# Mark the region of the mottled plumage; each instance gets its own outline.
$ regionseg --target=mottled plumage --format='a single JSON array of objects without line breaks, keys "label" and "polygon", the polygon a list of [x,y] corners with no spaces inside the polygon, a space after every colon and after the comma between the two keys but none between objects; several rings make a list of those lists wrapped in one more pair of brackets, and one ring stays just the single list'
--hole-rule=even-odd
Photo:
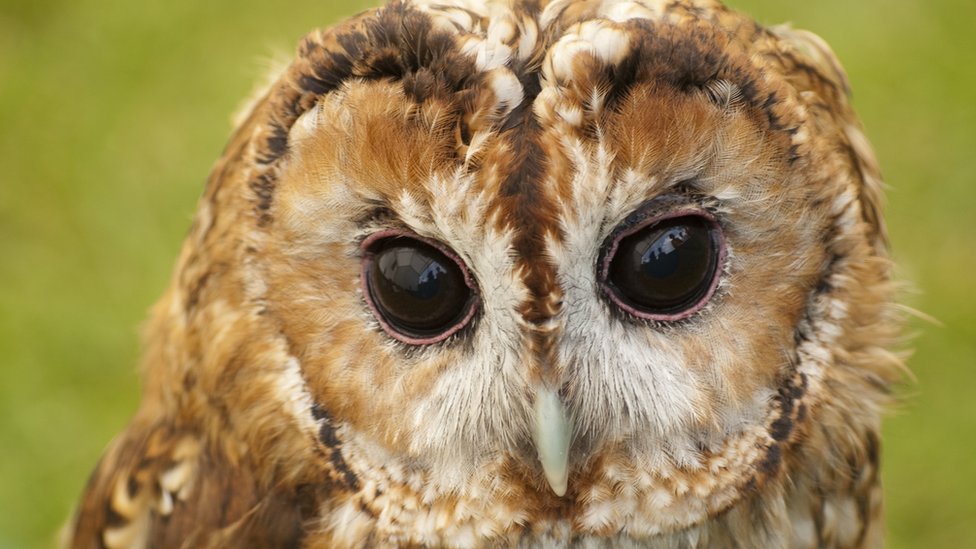
[{"label": "mottled plumage", "polygon": [[[210,177],[172,281],[147,326],[142,406],[96,468],[72,525],[72,547],[361,547],[420,546],[875,547],[881,545],[881,494],[878,469],[880,416],[901,363],[890,350],[900,334],[881,210],[882,186],[875,158],[849,103],[846,77],[826,44],[813,34],[784,27],[767,29],[712,0],[437,2],[418,0],[372,10],[302,40],[297,57],[245,115]],[[456,271],[465,304],[447,329],[405,331],[387,312],[374,265],[393,241],[411,243]],[[618,254],[648,229],[668,226],[667,254],[698,230],[712,265],[687,303],[647,311],[619,294]]]}]

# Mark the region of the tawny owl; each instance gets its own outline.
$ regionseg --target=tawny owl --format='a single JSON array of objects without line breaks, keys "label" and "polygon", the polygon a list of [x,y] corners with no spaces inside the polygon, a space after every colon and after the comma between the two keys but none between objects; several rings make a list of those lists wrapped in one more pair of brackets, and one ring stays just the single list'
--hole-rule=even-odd
[{"label": "tawny owl", "polygon": [[74,547],[559,547],[864,547],[880,545],[879,418],[901,365],[893,352],[899,331],[881,210],[882,186],[875,158],[850,106],[845,75],[826,44],[813,34],[784,27],[766,28],[712,0],[406,0],[375,9],[305,38],[294,61],[250,108],[213,171],[172,279],[148,326],[142,406],[96,468],[70,529]]}]

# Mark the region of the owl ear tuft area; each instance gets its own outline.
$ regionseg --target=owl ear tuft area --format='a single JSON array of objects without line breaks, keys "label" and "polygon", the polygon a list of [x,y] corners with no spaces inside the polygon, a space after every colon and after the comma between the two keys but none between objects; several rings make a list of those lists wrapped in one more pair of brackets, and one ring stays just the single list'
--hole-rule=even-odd
[{"label": "owl ear tuft area", "polygon": [[[870,227],[870,237],[872,245],[883,255],[888,246],[888,238],[883,215],[884,203],[884,185],[877,158],[860,125],[857,121],[847,124],[842,128],[855,158],[862,181],[859,195],[864,218]],[[810,63],[820,76],[830,81],[849,98],[852,92],[847,75],[839,60],[825,40],[813,32],[793,28],[788,25],[780,25],[770,29],[779,39],[802,55],[805,61]]]},{"label": "owl ear tuft area", "polygon": [[787,24],[769,28],[777,37],[793,47],[813,62],[818,71],[835,82],[847,95],[851,95],[851,89],[846,72],[835,54],[826,41],[818,35],[810,31],[794,28]]}]

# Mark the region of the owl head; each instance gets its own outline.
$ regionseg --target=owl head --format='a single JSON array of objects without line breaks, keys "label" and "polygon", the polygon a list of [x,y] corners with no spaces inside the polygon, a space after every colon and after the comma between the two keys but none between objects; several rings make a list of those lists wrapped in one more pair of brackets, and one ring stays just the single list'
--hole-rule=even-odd
[{"label": "owl head", "polygon": [[712,0],[441,2],[418,0],[390,4],[304,38],[293,62],[249,109],[210,178],[172,281],[148,328],[145,401],[135,423],[165,423],[195,433],[189,454],[248,470],[255,493],[297,485],[316,494],[301,515],[311,534],[341,547],[359,542],[468,545],[598,539],[751,540],[759,546],[784,546],[801,539],[800,518],[841,540],[866,539],[880,509],[877,470],[879,416],[900,363],[889,350],[898,334],[876,161],[851,108],[845,76],[826,44],[810,33],[783,27],[768,29]]}]

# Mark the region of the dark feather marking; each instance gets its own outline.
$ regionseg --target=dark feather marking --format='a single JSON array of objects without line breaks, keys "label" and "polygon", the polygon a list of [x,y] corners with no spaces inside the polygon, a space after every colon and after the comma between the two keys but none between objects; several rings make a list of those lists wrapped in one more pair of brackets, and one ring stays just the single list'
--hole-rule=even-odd
[{"label": "dark feather marking", "polygon": [[769,432],[774,441],[780,442],[786,439],[793,430],[793,421],[787,416],[781,416],[774,421],[771,426]]},{"label": "dark feather marking", "polygon": [[639,50],[632,50],[619,64],[607,68],[607,80],[612,84],[605,100],[607,109],[612,110],[626,97],[636,80],[641,60],[641,54]]},{"label": "dark feather marking", "polygon": [[255,208],[258,218],[259,226],[264,226],[271,222],[270,210],[272,203],[276,182],[274,176],[268,172],[264,172],[249,182],[248,186],[257,198],[257,202]]},{"label": "dark feather marking", "polygon": [[507,175],[501,184],[499,201],[507,206],[502,210],[511,212],[508,221],[517,231],[513,243],[525,272],[524,281],[532,297],[531,301],[523,306],[522,313],[524,318],[535,325],[548,319],[547,307],[543,303],[552,292],[553,278],[552,268],[544,259],[546,233],[557,234],[551,212],[555,210],[540,187],[545,171],[545,156],[538,140],[540,128],[529,109],[523,111],[522,123],[510,132],[511,149],[514,154],[511,166],[504,170]]},{"label": "dark feather marking", "polygon": [[257,162],[264,164],[269,164],[278,158],[284,155],[287,150],[288,144],[288,130],[277,122],[272,122],[270,134],[266,139],[264,156],[258,156]]},{"label": "dark feather marking", "polygon": [[198,277],[191,286],[186,298],[184,309],[188,315],[193,312],[199,302],[201,293],[213,273],[208,270]]},{"label": "dark feather marking", "polygon": [[316,403],[312,407],[312,414],[314,419],[320,424],[319,437],[320,442],[329,450],[329,461],[333,466],[342,476],[346,486],[351,490],[355,491],[359,489],[360,485],[359,480],[355,473],[350,469],[341,452],[342,442],[337,436],[335,428],[327,411]]},{"label": "dark feather marking", "polygon": [[871,526],[874,522],[872,499],[873,493],[877,486],[879,470],[879,441],[877,433],[873,431],[868,431],[865,436],[865,448],[867,464],[861,463],[853,478],[857,482],[864,467],[871,467],[870,477],[859,486],[855,485],[855,494],[860,526],[855,546],[861,546],[865,539]]},{"label": "dark feather marking", "polygon": [[880,441],[877,433],[873,431],[868,431],[866,437],[866,448],[868,462],[877,469],[880,464]]},{"label": "dark feather marking", "polygon": [[768,446],[766,456],[759,463],[757,467],[760,473],[766,477],[772,477],[778,472],[782,459],[782,450],[779,443]]},{"label": "dark feather marking", "polygon": [[[118,513],[112,505],[111,499],[106,499],[104,503],[105,505],[105,528],[117,528],[126,525],[129,521],[129,519]],[[131,477],[128,482],[132,482]]]}]

